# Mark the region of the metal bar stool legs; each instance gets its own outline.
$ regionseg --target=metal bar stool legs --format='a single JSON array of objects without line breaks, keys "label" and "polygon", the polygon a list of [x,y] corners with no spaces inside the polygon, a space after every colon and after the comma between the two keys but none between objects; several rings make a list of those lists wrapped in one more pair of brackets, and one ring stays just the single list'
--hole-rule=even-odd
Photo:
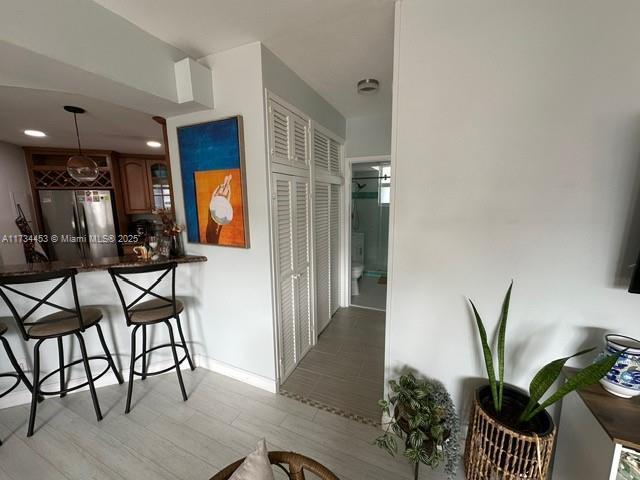
[{"label": "metal bar stool legs", "polygon": [[147,375],[146,376],[147,370],[147,360],[146,356],[147,348],[147,338],[146,325],[142,325],[142,332],[143,330],[142,337],[142,374],[141,378],[143,381],[146,379]]},{"label": "metal bar stool legs", "polygon": [[66,392],[64,392],[65,388],[65,382],[64,361],[64,357],[63,338],[59,337],[57,340],[58,346],[59,365],[60,371],[60,398],[66,397]]},{"label": "metal bar stool legs", "polygon": [[[0,335],[0,340],[2,343],[5,351],[13,368],[14,369],[19,380],[23,382],[29,391],[33,391],[33,387],[31,383],[24,373],[24,372],[17,361],[7,340],[4,336]],[[0,397],[4,396],[10,392],[6,392],[2,394],[1,393]],[[5,375],[13,376],[13,374],[2,374]]]},{"label": "metal bar stool legs", "polygon": [[129,375],[128,388],[126,404],[125,413],[126,414],[130,413],[133,385],[135,368],[136,352],[136,333],[140,325],[136,325],[133,329],[131,335],[131,355]]},{"label": "metal bar stool legs", "polygon": [[[172,327],[168,319],[164,322],[169,330],[170,343],[174,360],[176,371],[183,400],[187,401],[188,399],[184,385],[181,371],[180,366],[181,361],[178,360],[175,341]],[[185,356],[188,358],[188,350],[186,349],[186,345],[184,345],[185,351],[187,352]]]},{"label": "metal bar stool legs", "polygon": [[37,341],[34,347],[34,372],[33,377],[34,387],[32,391],[32,397],[28,427],[27,437],[32,437],[34,430],[36,413],[37,409],[37,398],[39,393],[40,377],[40,347],[44,340],[43,338]]},{"label": "metal bar stool legs", "polygon": [[182,330],[181,323],[179,316],[174,317],[176,318],[177,326],[181,341],[185,351],[188,362],[190,366],[190,368],[193,372],[195,370],[195,366],[193,362]]},{"label": "metal bar stool legs", "polygon": [[[16,388],[17,388],[20,382],[24,383],[28,390],[33,393],[34,389],[31,383],[26,376],[16,359],[8,342],[4,336],[0,334],[0,341],[2,342],[4,349],[15,372],[16,373],[6,373],[0,374],[0,378],[7,377],[16,378],[16,383],[0,394],[0,398],[1,398],[8,394]],[[36,396],[36,401],[38,401],[38,396]],[[2,441],[0,439],[0,445],[2,445]]]},{"label": "metal bar stool legs", "polygon": [[[131,334],[131,353],[128,390],[125,413],[129,413],[131,409],[134,376],[139,376],[143,381],[150,376],[162,374],[175,369],[182,397],[185,402],[188,398],[180,366],[187,359],[191,370],[195,369],[182,329],[179,315],[184,309],[183,301],[175,296],[175,280],[176,262],[163,263],[126,267],[109,268],[109,272],[121,302],[127,326],[133,327]],[[148,372],[149,359],[146,357],[152,352],[162,348],[171,348],[173,364],[166,368],[156,371]],[[147,347],[147,326],[165,324],[169,334],[169,343]],[[169,296],[158,293],[160,283],[166,278],[171,284],[171,292]],[[154,274],[155,280],[148,277],[143,279],[148,286],[137,283],[132,278],[141,273]],[[136,335],[142,326],[142,353],[136,354]],[[120,284],[125,284],[136,289],[140,292],[135,295],[129,293],[126,297]],[[172,324],[170,319],[176,319],[179,338],[181,343],[177,343]],[[182,358],[178,357],[178,348],[183,349],[185,354]],[[142,358],[140,371],[136,370],[136,362]]]},{"label": "metal bar stool legs", "polygon": [[108,362],[110,367],[117,379],[118,383],[122,385],[124,382],[123,378],[120,372],[117,368],[114,361],[105,339],[100,325],[96,323],[96,328],[98,333],[99,339],[106,356]]},{"label": "metal bar stool legs", "polygon": [[[178,321],[178,330],[182,343],[176,343],[172,325],[168,319],[160,322],[167,326],[169,333],[169,343],[157,346],[147,349],[146,336],[146,329],[147,325],[134,325],[131,335],[131,356],[129,374],[129,379],[125,412],[127,414],[131,412],[131,407],[133,388],[133,384],[135,376],[140,376],[143,381],[149,376],[161,374],[169,371],[175,368],[181,394],[184,401],[188,400],[180,366],[186,359],[189,362],[191,371],[195,369],[179,322],[179,318],[176,317]],[[147,368],[148,362],[146,357],[153,351],[165,347],[171,347],[174,364],[160,371],[148,373]],[[142,327],[142,353],[136,354],[137,335],[139,327]],[[141,358],[142,360],[142,371],[136,371],[135,367],[136,361]],[[185,352],[184,357],[178,358],[177,348],[182,348]]]},{"label": "metal bar stool legs", "polygon": [[[25,341],[35,340],[34,351],[34,368],[31,404],[27,436],[33,436],[38,402],[42,397],[55,395],[63,397],[68,393],[85,387],[89,388],[97,420],[101,421],[102,417],[94,382],[112,370],[119,384],[124,383],[109,350],[99,323],[104,315],[99,308],[87,306],[81,308],[78,296],[75,269],[59,270],[61,271],[33,273],[18,275],[0,275],[0,297],[9,308]],[[41,377],[40,364],[40,355],[41,345],[47,340],[55,340],[58,348],[58,358],[59,368]],[[96,328],[104,355],[88,355],[83,334],[92,327]],[[66,369],[83,363],[86,375],[86,382],[70,387],[66,385]],[[81,358],[65,364],[64,337],[76,338],[80,346]],[[62,290],[65,285],[71,289],[73,305],[67,306],[56,303],[53,298],[56,293]],[[51,287],[45,296],[36,296],[23,290],[27,285],[46,283]],[[94,377],[89,363],[91,359],[105,361],[108,366]],[[43,385],[48,384],[48,379],[59,376],[59,390],[43,390]],[[17,309],[16,298],[21,298],[21,303],[26,299],[36,304],[29,309],[21,307],[22,313]],[[33,314],[44,306],[51,307],[55,311],[42,316]],[[52,281],[56,282],[55,286],[50,286]]]}]

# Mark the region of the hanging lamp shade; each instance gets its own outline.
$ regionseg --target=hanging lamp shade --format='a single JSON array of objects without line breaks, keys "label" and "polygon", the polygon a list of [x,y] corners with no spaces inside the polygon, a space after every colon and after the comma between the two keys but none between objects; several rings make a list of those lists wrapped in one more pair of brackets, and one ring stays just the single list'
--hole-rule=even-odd
[{"label": "hanging lamp shade", "polygon": [[77,114],[82,114],[86,112],[83,108],[72,106],[64,106],[65,111],[73,113],[78,147],[78,154],[72,156],[68,159],[66,167],[69,174],[74,180],[83,183],[93,182],[98,177],[99,173],[98,167],[95,161],[82,153],[77,122]]}]

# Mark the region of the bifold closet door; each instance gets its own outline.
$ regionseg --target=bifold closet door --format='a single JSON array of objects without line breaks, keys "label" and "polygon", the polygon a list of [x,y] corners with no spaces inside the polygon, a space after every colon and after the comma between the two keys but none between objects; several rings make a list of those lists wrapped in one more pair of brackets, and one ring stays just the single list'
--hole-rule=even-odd
[{"label": "bifold closet door", "polygon": [[331,266],[330,245],[330,184],[322,182],[315,182],[314,225],[315,256],[317,313],[318,333],[322,332],[329,322],[331,318],[330,303],[330,270]]},{"label": "bifold closet door", "polygon": [[277,309],[279,328],[279,354],[281,381],[285,380],[291,373],[312,344],[313,328],[310,269],[310,187],[308,178],[276,174],[272,174],[273,208],[276,247],[277,287]]},{"label": "bifold closet door", "polygon": [[294,278],[296,290],[297,323],[299,330],[299,360],[309,351],[314,341],[313,315],[312,310],[313,304],[312,300],[311,261],[312,250],[311,245],[311,191],[309,178],[303,177],[294,177],[295,191],[295,240],[294,244],[295,258],[295,271]]},{"label": "bifold closet door", "polygon": [[337,184],[330,184],[329,226],[330,236],[329,241],[330,263],[330,317],[338,310],[340,303],[340,219],[341,185]]}]

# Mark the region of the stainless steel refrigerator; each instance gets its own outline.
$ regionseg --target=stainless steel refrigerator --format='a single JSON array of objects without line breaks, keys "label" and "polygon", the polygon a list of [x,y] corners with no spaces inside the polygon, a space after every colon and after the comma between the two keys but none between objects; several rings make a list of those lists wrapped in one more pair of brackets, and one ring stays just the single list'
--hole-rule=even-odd
[{"label": "stainless steel refrigerator", "polygon": [[51,260],[69,261],[117,256],[118,252],[112,192],[108,190],[40,190],[39,195],[44,231],[49,237],[47,244],[49,256]]}]

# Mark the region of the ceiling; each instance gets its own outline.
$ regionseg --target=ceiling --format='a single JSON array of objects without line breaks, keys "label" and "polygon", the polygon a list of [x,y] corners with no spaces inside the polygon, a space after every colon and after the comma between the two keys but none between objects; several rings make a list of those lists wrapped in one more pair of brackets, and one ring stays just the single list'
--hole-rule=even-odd
[{"label": "ceiling", "polygon": [[[190,0],[187,7],[185,3],[172,0],[93,0],[149,33],[197,58],[256,41],[261,41],[312,87],[347,118],[382,114],[391,112],[391,95],[393,50],[394,0]],[[379,79],[380,91],[373,95],[357,95],[356,82],[366,77]]]},{"label": "ceiling", "polygon": [[[82,147],[86,149],[103,149],[129,153],[141,153],[162,154],[164,149],[147,147],[146,141],[150,140],[163,141],[161,126],[153,120],[149,115],[85,96],[60,92],[13,87],[0,87],[0,141],[6,142],[22,146],[73,147],[77,145],[73,120],[73,115],[63,110],[63,105],[75,105],[86,109],[86,113],[77,117]],[[27,136],[23,133],[25,129],[33,129],[45,132],[48,137],[36,138]]]}]

